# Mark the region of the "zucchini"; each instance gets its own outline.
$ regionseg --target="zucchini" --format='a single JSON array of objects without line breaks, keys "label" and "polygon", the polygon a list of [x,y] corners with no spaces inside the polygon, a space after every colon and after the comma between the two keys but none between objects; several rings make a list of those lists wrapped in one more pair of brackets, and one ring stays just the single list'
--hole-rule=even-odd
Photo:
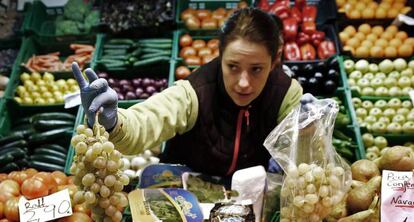
[{"label": "zucchini", "polygon": [[39,133],[33,134],[28,138],[29,143],[35,145],[37,144],[48,143],[54,140],[66,135],[68,133],[72,133],[73,131],[73,127],[64,127],[66,128],[61,128],[48,131]]},{"label": "zucchini", "polygon": [[104,55],[122,55],[127,54],[127,50],[125,49],[105,49],[103,52]]},{"label": "zucchini", "polygon": [[148,48],[143,48],[142,51],[144,53],[158,53],[166,51],[164,50],[166,49],[162,49]]},{"label": "zucchini", "polygon": [[140,43],[157,44],[170,44],[171,46],[172,42],[172,39],[162,38],[154,38],[150,39],[140,39],[139,42]]},{"label": "zucchini", "polygon": [[103,64],[103,65],[106,69],[117,68],[122,68],[128,66],[128,63],[126,62],[121,62],[121,63]]},{"label": "zucchini", "polygon": [[57,144],[45,144],[47,145],[42,145],[42,148],[44,148],[57,151],[62,153],[67,154],[68,150],[64,148],[64,147]]},{"label": "zucchini", "polygon": [[17,127],[21,125],[25,125],[30,123],[31,119],[31,116],[30,116],[28,117],[27,117],[20,119],[15,122],[15,124]]},{"label": "zucchini", "polygon": [[10,135],[0,138],[0,146],[4,145],[17,140],[21,140],[24,139],[24,136],[20,134],[16,134],[14,135]]},{"label": "zucchini", "polygon": [[167,61],[171,58],[163,56],[161,57],[154,57],[147,59],[138,61],[133,64],[134,67],[138,67],[148,65],[154,64],[162,61]]},{"label": "zucchini", "polygon": [[[9,154],[16,155],[20,155],[20,153],[22,153],[27,154],[28,152],[28,151],[27,147],[10,147],[8,148],[7,148],[0,150],[0,156]],[[17,150],[19,151],[16,151]]]},{"label": "zucchini", "polygon": [[14,158],[11,154],[8,154],[0,156],[0,168],[1,168],[14,160]]},{"label": "zucchini", "polygon": [[109,43],[106,43],[106,44],[110,43],[108,44],[124,44],[133,45],[134,43],[135,42],[131,39],[112,39],[107,42]]},{"label": "zucchini", "polygon": [[76,119],[77,118],[73,115],[68,113],[60,112],[50,112],[46,113],[41,113],[33,115],[31,119],[31,122],[41,119],[44,120],[62,120],[75,121]]},{"label": "zucchini", "polygon": [[58,128],[68,127],[72,127],[74,126],[74,122],[73,121],[59,120],[38,120],[33,122],[33,126],[36,130],[41,131],[45,131],[52,130]]},{"label": "zucchini", "polygon": [[172,47],[172,45],[170,44],[162,44],[146,43],[140,43],[140,46],[144,48],[162,49],[171,49]]},{"label": "zucchini", "polygon": [[34,133],[35,133],[35,131],[32,127],[31,125],[30,128],[29,128],[18,130],[13,129],[13,132],[10,133],[10,135],[20,135],[24,137],[25,138]]},{"label": "zucchini", "polygon": [[46,163],[50,163],[55,164],[61,166],[65,166],[66,162],[66,159],[62,159],[56,156],[48,155],[42,155],[37,154],[30,156],[30,160],[35,161],[43,162]]},{"label": "zucchini", "polygon": [[15,147],[14,149],[7,150],[9,151],[3,155],[12,155],[15,161],[16,160],[17,160],[26,156],[27,156],[27,152],[24,150],[20,148]]},{"label": "zucchini", "polygon": [[62,153],[58,151],[52,150],[45,148],[37,148],[36,150],[35,148],[34,154],[43,155],[47,155],[54,156],[58,157],[62,159],[66,159],[66,153]]},{"label": "zucchini", "polygon": [[146,59],[155,57],[164,56],[169,56],[171,55],[171,51],[163,51],[165,52],[152,53],[148,53],[141,56],[140,59]]},{"label": "zucchini", "polygon": [[112,62],[116,62],[114,61],[118,62],[119,60],[123,60],[121,61],[128,59],[128,55],[104,55],[104,57],[103,55],[99,61],[115,60]]},{"label": "zucchini", "polygon": [[14,162],[21,168],[27,168],[29,165],[29,160],[26,158],[22,158],[24,159],[21,159]]},{"label": "zucchini", "polygon": [[131,51],[130,56],[138,57],[142,52],[142,49],[140,48],[135,49],[132,53]]},{"label": "zucchini", "polygon": [[11,162],[13,163],[10,163],[6,165],[5,166],[0,168],[0,173],[8,173],[12,171],[16,171],[21,169],[19,167],[15,162]]},{"label": "zucchini", "polygon": [[103,48],[106,49],[129,49],[131,46],[132,45],[118,44],[105,44]]},{"label": "zucchini", "polygon": [[19,140],[5,144],[4,145],[0,147],[0,150],[2,150],[6,148],[13,147],[24,147],[28,145],[26,141],[27,140],[22,139],[20,140]]},{"label": "zucchini", "polygon": [[64,171],[64,168],[65,167],[54,164],[46,163],[32,160],[30,161],[29,162],[29,167],[42,171],[46,171],[50,172],[57,171]]}]

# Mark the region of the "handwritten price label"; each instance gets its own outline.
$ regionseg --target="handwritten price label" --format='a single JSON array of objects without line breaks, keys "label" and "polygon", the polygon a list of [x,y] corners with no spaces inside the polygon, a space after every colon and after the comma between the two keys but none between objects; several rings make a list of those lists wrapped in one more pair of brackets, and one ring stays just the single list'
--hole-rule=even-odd
[{"label": "handwritten price label", "polygon": [[25,222],[43,222],[53,220],[55,219],[72,215],[72,208],[68,188],[50,195],[36,199],[28,200],[22,196],[19,201],[19,209],[20,221]]}]

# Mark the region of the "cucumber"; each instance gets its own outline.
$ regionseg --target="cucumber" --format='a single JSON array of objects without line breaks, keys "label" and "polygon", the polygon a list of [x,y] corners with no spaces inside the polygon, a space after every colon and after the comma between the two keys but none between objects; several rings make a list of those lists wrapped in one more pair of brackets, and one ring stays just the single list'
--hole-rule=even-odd
[{"label": "cucumber", "polygon": [[28,152],[28,151],[27,147],[11,147],[7,148],[0,150],[0,156],[9,154],[16,155],[22,155],[19,153],[27,154]]},{"label": "cucumber", "polygon": [[167,61],[171,58],[167,57],[163,56],[164,57],[155,57],[143,60],[138,61],[133,64],[134,67],[138,67],[148,65],[154,64],[162,61]]},{"label": "cucumber", "polygon": [[14,160],[14,158],[11,154],[8,154],[0,156],[0,168],[4,167],[6,165]]},{"label": "cucumber", "polygon": [[65,167],[54,164],[46,163],[32,160],[30,161],[29,162],[29,167],[42,171],[46,171],[50,172],[57,171],[64,171],[64,168]]},{"label": "cucumber", "polygon": [[5,166],[0,168],[0,173],[8,173],[12,171],[16,171],[21,169],[19,167],[15,162],[11,162],[13,163],[10,163],[6,165]]},{"label": "cucumber", "polygon": [[38,120],[33,122],[33,126],[36,130],[41,131],[45,131],[52,130],[58,128],[68,127],[72,127],[74,126],[74,122],[73,121],[59,120]]},{"label": "cucumber", "polygon": [[35,154],[31,156],[30,155],[30,160],[35,161],[43,162],[46,163],[50,163],[55,164],[61,166],[65,166],[66,162],[66,159],[62,159],[56,156],[48,155],[43,155]]},{"label": "cucumber", "polygon": [[131,39],[112,39],[107,42],[110,44],[124,44],[133,45],[134,43],[135,42]]},{"label": "cucumber", "polygon": [[66,128],[61,128],[48,131],[39,133],[33,134],[28,138],[29,143],[35,145],[37,144],[48,143],[54,140],[66,135],[68,133],[72,133],[73,131],[73,127],[64,127]]},{"label": "cucumber", "polygon": [[162,49],[148,48],[143,48],[142,51],[144,53],[158,53],[166,51],[164,50],[166,49]]},{"label": "cucumber", "polygon": [[15,123],[16,126],[24,125],[29,124],[31,120],[31,116],[30,116],[28,117],[27,117],[17,120]]},{"label": "cucumber", "polygon": [[20,135],[24,137],[25,138],[34,133],[35,133],[35,131],[32,127],[31,125],[30,128],[29,128],[18,130],[13,129],[13,131],[9,134],[12,135]]},{"label": "cucumber", "polygon": [[140,57],[140,59],[146,59],[155,57],[164,56],[169,56],[171,55],[171,51],[163,51],[165,52],[151,53],[145,54]]},{"label": "cucumber", "polygon": [[29,166],[29,162],[28,158],[22,158],[24,159],[20,159],[14,162],[21,168],[27,168]]},{"label": "cucumber", "polygon": [[122,55],[127,54],[127,50],[125,49],[105,49],[103,52],[104,55]]},{"label": "cucumber", "polygon": [[120,60],[122,61],[128,59],[128,55],[104,55],[104,57],[103,55],[99,61],[103,61],[114,60],[113,62],[116,62],[114,61],[118,62]]},{"label": "cucumber", "polygon": [[118,44],[105,44],[103,48],[106,49],[129,49],[131,46],[132,45]]},{"label": "cucumber", "polygon": [[2,150],[6,148],[13,147],[24,147],[28,145],[26,141],[27,140],[20,139],[22,140],[19,140],[5,144],[4,145],[0,147],[0,150]]},{"label": "cucumber", "polygon": [[16,160],[17,160],[26,156],[27,156],[27,152],[24,150],[20,148],[16,148],[12,149],[8,150],[9,151],[3,154],[6,155],[12,155],[15,161]]},{"label": "cucumber", "polygon": [[45,148],[37,148],[36,150],[35,148],[34,154],[43,155],[47,155],[54,156],[58,157],[62,159],[66,159],[66,156],[68,156],[64,153],[62,153],[58,151],[52,150]]},{"label": "cucumber", "polygon": [[138,57],[142,52],[142,49],[140,48],[135,49],[132,53],[131,51],[130,56]]},{"label": "cucumber", "polygon": [[146,43],[140,43],[140,46],[146,48],[161,49],[171,49],[172,45],[167,43],[168,44],[162,44]]},{"label": "cucumber", "polygon": [[47,145],[42,145],[41,148],[44,148],[57,151],[62,153],[67,154],[68,150],[61,146],[57,144],[45,144]]},{"label": "cucumber", "polygon": [[0,138],[0,146],[2,146],[9,143],[17,140],[21,140],[24,139],[24,136],[20,134],[17,134],[13,135],[9,135],[5,137]]},{"label": "cucumber", "polygon": [[106,69],[117,68],[122,68],[127,66],[129,64],[126,62],[121,62],[121,63],[103,64],[103,65]]},{"label": "cucumber", "polygon": [[76,119],[77,118],[73,115],[68,113],[60,112],[50,112],[46,113],[41,113],[33,115],[31,119],[31,122],[41,119],[44,120],[62,120],[75,121]]},{"label": "cucumber", "polygon": [[139,43],[143,43],[158,44],[170,44],[171,46],[172,42],[172,39],[160,38],[156,38],[158,39],[152,38],[154,39],[141,39],[140,38]]}]

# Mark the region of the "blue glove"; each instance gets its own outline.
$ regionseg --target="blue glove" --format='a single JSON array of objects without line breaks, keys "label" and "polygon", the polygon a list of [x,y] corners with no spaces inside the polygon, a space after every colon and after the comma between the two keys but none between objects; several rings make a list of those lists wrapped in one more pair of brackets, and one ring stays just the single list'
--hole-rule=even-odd
[{"label": "blue glove", "polygon": [[118,100],[117,93],[113,89],[109,87],[107,82],[104,78],[99,78],[93,70],[89,68],[84,71],[89,81],[88,83],[84,78],[78,65],[75,61],[72,65],[72,70],[75,77],[79,85],[80,89],[80,93],[82,105],[86,114],[87,120],[89,127],[93,126],[95,122],[95,114],[102,106],[103,110],[99,115],[99,123],[107,130],[111,130],[116,125],[117,121],[117,106]]},{"label": "blue glove", "polygon": [[272,158],[270,158],[269,163],[268,172],[273,173],[282,173],[283,171],[283,170],[277,162]]}]

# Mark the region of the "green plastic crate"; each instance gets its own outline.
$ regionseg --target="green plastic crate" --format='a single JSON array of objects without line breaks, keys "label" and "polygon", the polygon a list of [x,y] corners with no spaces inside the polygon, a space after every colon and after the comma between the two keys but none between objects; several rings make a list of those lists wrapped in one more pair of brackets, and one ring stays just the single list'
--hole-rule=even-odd
[{"label": "green plastic crate", "polygon": [[[63,15],[64,11],[64,7],[47,7],[43,2],[39,1],[34,1],[30,8],[30,12],[26,14],[27,17],[24,22],[23,27],[23,32],[26,34],[33,34],[41,41],[46,44],[52,42],[62,42],[75,41],[81,39],[95,39],[95,30],[98,28],[93,26],[89,32],[81,32],[80,34],[64,35],[55,35],[56,28],[55,21],[58,16]],[[89,5],[92,6],[93,2]]]}]

